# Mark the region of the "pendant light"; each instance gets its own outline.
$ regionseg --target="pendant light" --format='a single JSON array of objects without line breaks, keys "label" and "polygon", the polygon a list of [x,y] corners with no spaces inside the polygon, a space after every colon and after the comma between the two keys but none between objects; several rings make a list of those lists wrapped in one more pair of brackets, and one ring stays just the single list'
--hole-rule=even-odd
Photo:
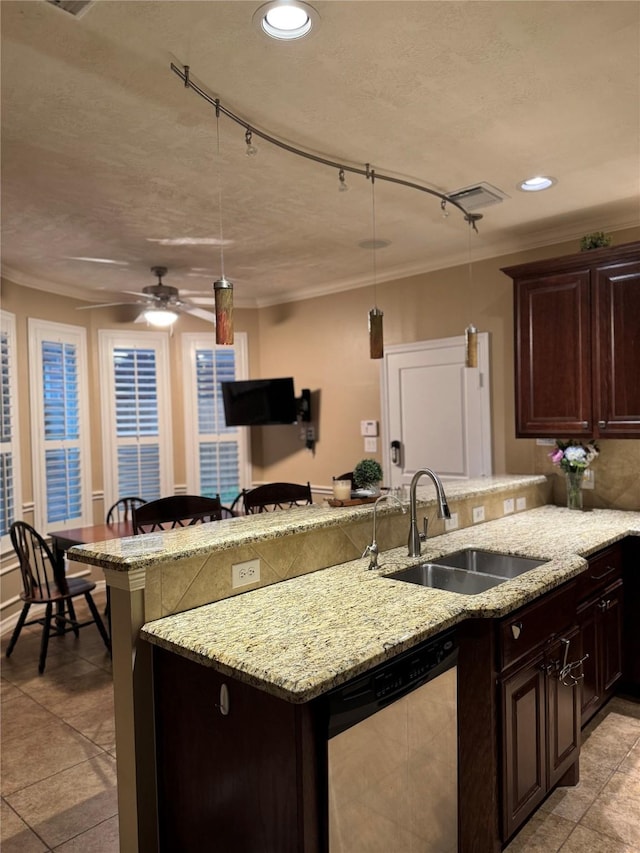
[{"label": "pendant light", "polygon": [[[478,330],[472,322],[465,328],[465,366],[471,368],[476,368],[478,365],[478,342],[477,340]],[[468,277],[469,303],[471,303],[473,298],[473,282],[471,252],[471,229],[477,231],[476,222],[480,215],[468,213],[465,217],[469,227],[468,238]]]},{"label": "pendant light", "polygon": [[233,283],[224,276],[224,249],[222,203],[222,188],[219,121],[219,105],[216,101],[216,130],[217,152],[218,178],[219,239],[220,247],[220,265],[221,275],[219,279],[215,281],[213,286],[215,303],[216,327],[216,345],[232,345],[234,341],[233,308]]},{"label": "pendant light", "polygon": [[370,359],[382,359],[384,349],[383,342],[383,312],[377,307],[377,280],[376,257],[377,244],[376,239],[376,220],[375,197],[375,174],[374,170],[369,171],[369,167],[367,163],[367,175],[371,181],[372,199],[372,260],[373,272],[374,306],[369,312],[368,319]]}]

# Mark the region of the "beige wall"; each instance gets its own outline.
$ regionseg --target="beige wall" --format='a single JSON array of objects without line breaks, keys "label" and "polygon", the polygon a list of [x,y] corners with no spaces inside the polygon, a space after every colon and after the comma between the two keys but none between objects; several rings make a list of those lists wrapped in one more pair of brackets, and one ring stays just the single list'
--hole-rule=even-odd
[{"label": "beige wall", "polygon": [[[303,449],[295,427],[262,427],[262,446],[256,446],[254,472],[255,480],[310,480],[312,484],[328,484],[332,477],[349,469],[365,455],[359,429],[360,419],[381,419],[379,386],[381,362],[368,359],[367,313],[373,302],[373,287],[369,287],[260,310],[260,361],[263,376],[293,374],[297,391],[304,386],[320,392],[318,439],[314,455]],[[494,473],[551,473],[555,470],[547,458],[548,448],[537,446],[535,440],[515,439],[512,282],[500,268],[528,261],[571,254],[579,249],[574,242],[473,262],[471,282],[467,265],[377,285],[378,305],[384,312],[385,345],[390,345],[460,335],[471,320],[490,336]],[[585,505],[640,509],[640,440],[609,440],[600,442],[601,455],[596,464],[596,490],[585,494]],[[640,239],[640,228],[613,233],[614,245]],[[564,501],[562,479],[558,474],[556,496],[559,502]],[[429,464],[428,451],[425,447],[425,465]]]},{"label": "beige wall", "polygon": [[[263,377],[293,375],[297,394],[305,386],[313,391],[313,414],[318,439],[313,453],[305,448],[296,425],[252,429],[254,481],[284,480],[309,481],[317,487],[329,486],[332,476],[351,469],[364,454],[359,428],[360,419],[380,419],[380,363],[368,356],[367,314],[373,303],[373,287],[368,287],[257,310],[236,309],[236,330],[248,332],[250,375]],[[578,245],[567,243],[490,259],[473,261],[471,279],[467,265],[377,285],[377,303],[384,312],[385,343],[389,345],[459,335],[470,321],[490,334],[494,473],[550,473],[546,450],[533,441],[514,438],[513,330],[512,281],[499,268],[531,260],[574,253]],[[17,317],[24,502],[32,501],[28,382],[27,323],[28,316],[84,326],[87,330],[92,389],[91,408],[93,491],[99,494],[103,487],[97,336],[99,328],[130,328],[145,333],[122,308],[75,311],[87,303],[2,281],[2,306]],[[640,508],[640,466],[640,440],[602,441],[596,476],[596,490],[587,496],[587,504]],[[181,370],[181,332],[210,331],[210,326],[193,317],[182,316],[170,341],[172,380],[175,483],[185,484],[184,437]],[[640,227],[613,233],[616,245],[640,239]],[[101,521],[105,510],[100,500],[94,502],[94,519]],[[482,252],[481,236],[472,251],[478,257]],[[424,463],[429,464],[427,448]]]}]

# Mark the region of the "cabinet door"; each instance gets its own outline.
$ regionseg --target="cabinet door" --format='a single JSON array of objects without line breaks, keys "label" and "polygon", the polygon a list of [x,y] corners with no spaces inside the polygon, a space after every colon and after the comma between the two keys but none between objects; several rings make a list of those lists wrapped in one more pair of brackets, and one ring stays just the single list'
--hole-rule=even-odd
[{"label": "cabinet door", "polygon": [[599,604],[601,621],[602,653],[602,692],[606,695],[610,694],[615,684],[622,676],[622,639],[623,617],[623,581],[619,580],[605,591]]},{"label": "cabinet door", "polygon": [[601,688],[602,682],[600,645],[600,625],[598,605],[599,600],[589,600],[578,608],[578,619],[581,636],[581,656],[588,656],[583,664],[583,672],[584,676],[581,686],[581,725],[584,726],[602,704]]},{"label": "cabinet door", "polygon": [[595,362],[594,393],[598,435],[602,437],[640,437],[640,383],[638,379],[638,367],[640,363],[640,261],[599,267],[595,272]]},{"label": "cabinet door", "polygon": [[549,648],[546,658],[548,671],[547,684],[547,732],[548,754],[548,789],[553,788],[578,757],[580,742],[580,713],[581,695],[579,683],[567,684],[561,677],[561,671],[565,658],[565,644],[563,640],[568,640],[567,664],[578,660],[580,656],[579,632],[577,626],[573,630],[567,632]]},{"label": "cabinet door", "polygon": [[514,674],[505,679],[502,685],[503,721],[503,840],[508,839],[541,802],[546,794],[546,780],[547,772],[546,747],[545,674],[543,668],[543,655],[539,654]]},{"label": "cabinet door", "polygon": [[516,437],[570,435],[591,435],[593,430],[591,377],[592,363],[590,272],[585,263],[585,268],[563,274],[515,281],[516,369]]}]

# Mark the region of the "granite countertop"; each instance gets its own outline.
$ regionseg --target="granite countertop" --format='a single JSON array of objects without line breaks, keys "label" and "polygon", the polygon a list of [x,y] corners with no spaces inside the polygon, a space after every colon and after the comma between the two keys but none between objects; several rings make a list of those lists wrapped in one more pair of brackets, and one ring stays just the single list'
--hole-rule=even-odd
[{"label": "granite countertop", "polygon": [[[267,538],[276,538],[320,528],[328,528],[371,516],[373,512],[373,502],[363,505],[333,508],[324,503],[298,507],[292,510],[246,516],[187,527],[168,531],[128,537],[72,547],[68,552],[69,558],[75,561],[123,572],[150,567],[161,561],[168,562],[210,553],[212,549],[225,550]],[[505,475],[457,481],[453,480],[444,482],[449,501],[468,497],[509,491],[546,482],[544,475]],[[430,481],[425,479],[417,490],[418,505],[435,504],[435,490]],[[382,503],[378,512],[398,511],[395,507]]]},{"label": "granite countertop", "polygon": [[[428,539],[419,558],[408,558],[404,547],[381,553],[377,572],[367,570],[368,559],[355,560],[148,623],[142,628],[141,638],[294,703],[303,703],[467,618],[502,617],[586,569],[585,557],[629,535],[640,535],[640,513],[606,510],[581,513],[554,506],[546,506]],[[543,559],[546,564],[478,595],[467,596],[420,586],[384,577],[394,571],[465,547],[474,547]]]}]

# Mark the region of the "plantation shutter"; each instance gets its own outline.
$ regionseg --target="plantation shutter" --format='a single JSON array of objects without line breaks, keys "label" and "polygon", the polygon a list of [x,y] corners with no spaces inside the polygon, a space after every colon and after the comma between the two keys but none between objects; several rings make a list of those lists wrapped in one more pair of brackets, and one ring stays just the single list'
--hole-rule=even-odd
[{"label": "plantation shutter", "polygon": [[34,512],[37,526],[53,530],[85,523],[89,516],[91,483],[87,442],[88,422],[86,356],[86,338],[84,329],[36,320],[29,320],[32,378],[31,382],[33,421],[36,432],[34,439]]},{"label": "plantation shutter", "polygon": [[204,495],[211,496],[220,495],[223,504],[230,505],[246,483],[247,452],[246,447],[246,430],[226,426],[220,382],[233,380],[243,373],[245,341],[242,335],[234,347],[218,347],[207,337],[195,335],[183,335],[186,354],[183,362],[191,372],[186,378],[185,389],[191,389],[191,399],[186,401],[185,412],[186,449],[192,458],[188,461],[188,488]]},{"label": "plantation shutter", "polygon": [[154,349],[141,349],[116,347],[113,351],[116,435],[117,439],[117,477],[119,498],[129,495],[140,496],[149,501],[161,497],[160,482],[159,423],[156,357]]},{"label": "plantation shutter", "polygon": [[100,347],[103,395],[104,461],[105,467],[105,504],[109,505],[122,497],[133,496],[153,500],[173,493],[171,454],[172,450],[169,403],[168,356],[166,334],[144,332],[135,336],[105,330],[100,332]]},{"label": "plantation shutter", "polygon": [[74,344],[42,341],[42,378],[44,421],[47,524],[82,517],[82,492],[80,450],[79,446],[80,428],[78,386],[78,359],[77,348]]},{"label": "plantation shutter", "polygon": [[0,415],[0,538],[8,537],[10,525],[20,516],[21,508],[18,437],[17,408],[15,356],[15,316],[2,311],[0,318],[0,357],[2,393]]}]

